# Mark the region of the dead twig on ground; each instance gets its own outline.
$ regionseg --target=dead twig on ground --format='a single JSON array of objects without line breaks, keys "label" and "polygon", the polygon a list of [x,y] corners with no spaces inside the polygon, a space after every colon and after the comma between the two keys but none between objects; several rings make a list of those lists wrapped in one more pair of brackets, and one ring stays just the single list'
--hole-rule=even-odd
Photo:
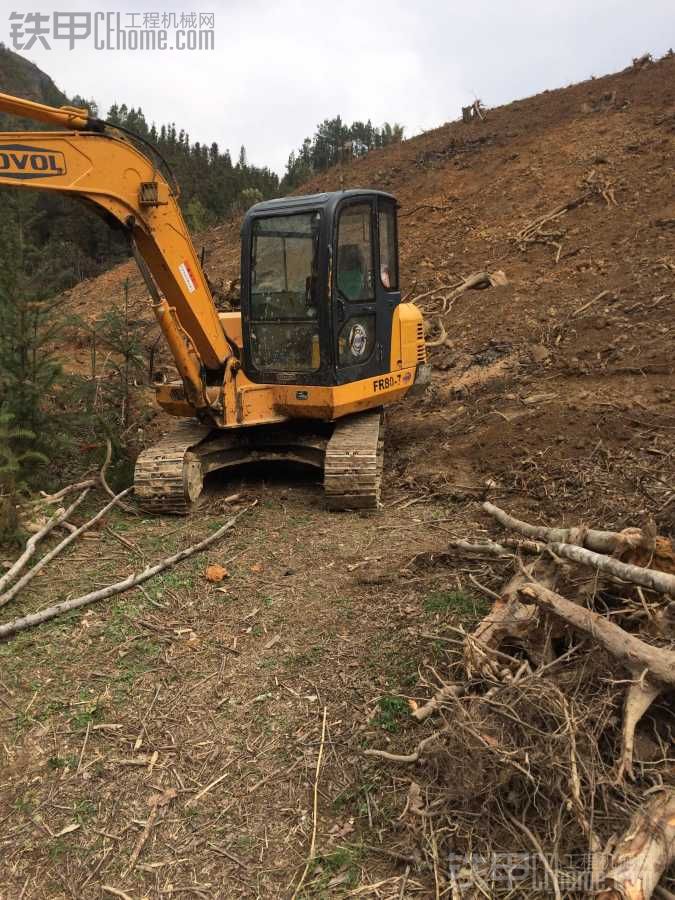
[{"label": "dead twig on ground", "polygon": [[324,707],[322,724],[321,737],[315,774],[313,796],[313,822],[312,835],[309,854],[305,867],[299,882],[293,893],[293,898],[296,898],[299,894],[305,881],[316,853],[316,840],[318,824],[318,789],[320,774],[325,742],[327,713],[327,707]]},{"label": "dead twig on ground", "polygon": [[581,306],[576,309],[571,313],[570,318],[575,318],[605,297],[609,295],[610,292],[607,290],[603,290],[589,301],[585,303]]}]

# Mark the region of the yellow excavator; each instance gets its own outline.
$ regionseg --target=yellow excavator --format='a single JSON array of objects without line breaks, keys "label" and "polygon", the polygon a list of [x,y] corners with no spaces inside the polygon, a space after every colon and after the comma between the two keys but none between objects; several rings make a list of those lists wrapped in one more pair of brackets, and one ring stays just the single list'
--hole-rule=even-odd
[{"label": "yellow excavator", "polygon": [[54,191],[75,197],[95,208],[124,229],[145,282],[156,318],[173,357],[180,380],[156,385],[158,406],[179,420],[165,438],[137,458],[134,491],[145,508],[161,513],[186,514],[198,499],[208,472],[250,461],[292,460],[322,469],[328,506],[337,509],[376,508],[379,501],[383,454],[383,407],[428,384],[429,378],[421,313],[414,305],[400,301],[396,204],[394,196],[374,190],[351,190],[285,198],[256,204],[244,215],[241,246],[241,312],[219,313],[178,204],[179,190],[170,171],[151,144],[139,149],[139,138],[90,115],[88,109],[48,106],[0,93],[0,112],[61,127],[62,131],[0,132],[0,185]]}]

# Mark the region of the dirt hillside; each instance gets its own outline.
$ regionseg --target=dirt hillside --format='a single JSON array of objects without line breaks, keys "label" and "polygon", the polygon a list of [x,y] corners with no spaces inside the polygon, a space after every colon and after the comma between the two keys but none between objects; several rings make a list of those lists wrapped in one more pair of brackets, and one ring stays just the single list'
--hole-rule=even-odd
[{"label": "dirt hillside", "polygon": [[[403,289],[424,311],[432,343],[433,385],[423,401],[399,404],[388,413],[384,508],[375,516],[328,514],[318,484],[296,472],[247,471],[212,485],[199,512],[184,522],[145,520],[116,511],[94,535],[60,558],[53,578],[42,577],[11,607],[14,616],[114,580],[210,532],[230,510],[260,500],[238,523],[231,541],[135,592],[0,645],[0,845],[5,871],[0,897],[289,897],[303,870],[316,823],[316,861],[309,869],[305,897],[437,897],[443,869],[419,867],[401,838],[410,773],[387,769],[363,756],[363,748],[389,746],[401,753],[417,745],[423,726],[410,725],[407,701],[426,699],[446,640],[437,636],[447,624],[469,626],[486,607],[469,574],[494,590],[502,582],[483,562],[465,569],[447,561],[422,569],[412,563],[417,554],[436,555],[449,541],[493,532],[479,504],[486,497],[531,521],[616,528],[655,521],[661,535],[675,528],[675,381],[673,351],[675,328],[675,58],[671,58],[490,110],[484,121],[451,124],[334,170],[303,187],[303,192],[360,186],[387,189],[399,198]],[[149,347],[155,339],[142,283],[130,263],[71,290],[66,303],[79,316],[95,318],[120,299],[129,278],[133,313]],[[203,235],[208,275],[221,288],[238,276],[238,223],[232,221]],[[477,272],[503,272],[507,283],[450,296],[462,278]],[[69,366],[87,368],[88,347],[63,346]],[[203,578],[207,563],[222,564],[228,573],[218,586]],[[627,826],[620,816],[597,823],[604,839]],[[166,424],[158,414],[144,437],[149,441]],[[619,741],[616,716],[608,725],[607,743]],[[312,793],[320,748],[320,787]]]},{"label": "dirt hillside", "polygon": [[[364,185],[393,192],[400,202],[401,268],[404,294],[417,298],[428,317],[430,337],[437,337],[440,301],[461,278],[478,271],[504,271],[508,285],[464,294],[443,318],[448,340],[430,353],[435,369],[433,388],[421,409],[401,406],[390,415],[389,464],[401,480],[419,487],[485,483],[488,478],[552,516],[561,508],[576,516],[591,509],[600,517],[612,514],[611,485],[631,493],[630,516],[640,516],[667,488],[673,418],[673,363],[675,248],[675,197],[673,186],[675,127],[675,57],[492,109],[483,122],[453,123],[333,170],[303,186],[303,193]],[[69,302],[75,312],[92,318],[121,298],[123,280],[130,277],[137,318],[148,321],[146,294],[132,263],[74,289]],[[238,223],[232,221],[201,236],[211,282],[222,288],[239,275]],[[533,242],[519,242],[516,235],[529,224],[577,200],[579,205],[544,225]],[[638,468],[625,455],[634,445],[643,447]],[[656,516],[672,526],[673,504]],[[89,351],[84,347],[74,357],[86,366]]]}]

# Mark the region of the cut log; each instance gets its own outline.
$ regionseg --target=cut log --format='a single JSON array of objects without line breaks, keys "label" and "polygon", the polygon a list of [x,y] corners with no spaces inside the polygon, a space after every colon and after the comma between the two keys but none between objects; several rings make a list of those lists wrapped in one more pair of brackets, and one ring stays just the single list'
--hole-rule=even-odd
[{"label": "cut log", "polygon": [[658,883],[663,873],[675,859],[675,789],[670,788],[652,797],[646,807],[638,810],[612,856],[608,867],[602,879],[600,891],[596,896],[597,900],[649,900],[657,889]]}]

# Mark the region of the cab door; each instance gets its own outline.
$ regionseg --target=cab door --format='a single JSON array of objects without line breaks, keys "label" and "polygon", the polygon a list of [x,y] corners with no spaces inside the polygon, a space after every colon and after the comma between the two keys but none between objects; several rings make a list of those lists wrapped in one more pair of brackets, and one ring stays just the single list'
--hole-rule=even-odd
[{"label": "cab door", "polygon": [[379,197],[358,197],[344,202],[339,206],[334,239],[333,298],[337,383],[342,384],[389,372],[393,311],[400,301],[398,270],[395,202]]}]

